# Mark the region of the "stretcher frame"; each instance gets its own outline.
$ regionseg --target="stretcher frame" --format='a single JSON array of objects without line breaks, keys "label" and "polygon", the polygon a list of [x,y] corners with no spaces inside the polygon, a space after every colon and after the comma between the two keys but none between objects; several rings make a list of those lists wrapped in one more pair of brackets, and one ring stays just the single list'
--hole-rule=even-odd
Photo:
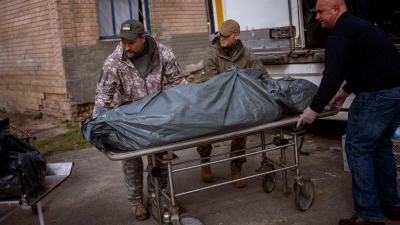
[{"label": "stretcher frame", "polygon": [[[263,188],[266,193],[271,193],[275,186],[276,176],[276,172],[282,171],[282,175],[284,188],[284,192],[287,192],[287,170],[295,172],[294,178],[295,182],[293,186],[296,194],[295,199],[297,209],[301,211],[305,211],[311,206],[314,191],[312,181],[300,175],[300,169],[299,156],[304,138],[303,136],[300,143],[298,141],[298,136],[304,133],[304,129],[295,127],[299,118],[299,114],[289,114],[278,120],[273,122],[223,134],[206,136],[156,147],[134,151],[125,151],[114,149],[104,144],[106,147],[104,154],[111,160],[117,161],[146,156],[148,157],[148,163],[147,170],[149,178],[148,189],[148,202],[149,210],[160,225],[165,224],[181,225],[182,224],[203,224],[200,219],[189,215],[180,215],[176,197],[212,188],[246,179],[262,176],[262,182]],[[201,166],[210,165],[258,154],[262,153],[262,162],[257,174],[244,177],[180,193],[175,193],[174,184],[173,173],[180,172],[201,167]],[[178,165],[178,163],[174,164],[179,158],[173,152],[208,144],[225,141],[240,137],[248,136],[260,133],[261,141],[261,145],[250,148],[252,149],[261,147],[261,149],[256,151],[248,151],[244,154],[230,157],[231,152],[227,152],[227,158],[173,170],[173,165]],[[159,183],[158,178],[161,176],[162,170],[158,164],[160,163],[167,167],[169,190],[169,194],[164,190],[159,188]],[[276,129],[280,132],[280,137],[272,143],[265,144],[265,136],[264,131],[271,128]],[[293,146],[294,156],[294,165],[286,165],[286,149]],[[265,153],[276,150],[281,150],[281,158],[279,162],[267,157]],[[339,109],[330,109],[318,114],[317,118],[321,118],[331,116],[338,113]],[[292,136],[291,140],[284,139],[284,134]],[[179,165],[186,163],[180,161]],[[193,159],[186,162],[193,162]],[[276,170],[274,164],[278,167]],[[244,151],[249,150],[247,147]]]}]

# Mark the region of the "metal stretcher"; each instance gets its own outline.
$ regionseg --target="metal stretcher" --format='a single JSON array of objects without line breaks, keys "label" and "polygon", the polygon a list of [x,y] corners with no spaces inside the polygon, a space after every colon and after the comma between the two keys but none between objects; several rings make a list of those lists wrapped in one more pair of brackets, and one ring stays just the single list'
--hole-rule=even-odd
[{"label": "metal stretcher", "polygon": [[[148,177],[148,208],[154,218],[161,224],[185,225],[190,224],[204,224],[201,220],[193,216],[180,214],[176,199],[176,197],[212,188],[242,180],[262,176],[262,185],[265,192],[268,193],[272,192],[275,186],[276,178],[276,172],[282,171],[284,190],[287,193],[287,180],[286,171],[289,170],[295,173],[294,179],[295,199],[297,209],[301,211],[306,211],[311,205],[314,195],[314,188],[311,180],[303,177],[300,174],[299,156],[304,137],[298,143],[299,135],[304,134],[304,129],[297,129],[296,124],[299,118],[299,114],[285,115],[282,119],[270,123],[224,134],[207,136],[161,146],[135,151],[121,151],[110,147],[106,147],[105,155],[112,160],[123,160],[145,156],[147,156],[149,162],[147,167]],[[237,179],[208,186],[180,193],[175,193],[173,174],[207,165],[215,164],[257,154],[262,154],[261,165],[256,174]],[[242,155],[230,157],[230,152],[226,152],[227,158],[217,160],[197,165],[193,165],[173,170],[173,166],[188,163],[198,162],[201,160],[197,159],[177,163],[179,157],[173,152],[207,144],[216,143],[234,138],[247,136],[255,134],[260,134],[261,140],[261,145],[251,147],[243,150],[251,150]],[[169,187],[169,194],[166,190],[159,188],[159,178],[162,173],[162,167],[167,167]],[[273,128],[280,132],[280,136],[275,137],[272,143],[265,143],[265,137],[264,130]],[[294,164],[288,165],[286,158],[286,149],[293,146],[294,156]],[[330,116],[337,114],[340,110],[334,109],[332,110],[326,110],[318,115],[318,118]],[[266,153],[280,149],[280,160],[274,160],[268,157]],[[285,134],[292,137],[291,140],[283,138]],[[157,166],[157,160],[162,166]]]}]

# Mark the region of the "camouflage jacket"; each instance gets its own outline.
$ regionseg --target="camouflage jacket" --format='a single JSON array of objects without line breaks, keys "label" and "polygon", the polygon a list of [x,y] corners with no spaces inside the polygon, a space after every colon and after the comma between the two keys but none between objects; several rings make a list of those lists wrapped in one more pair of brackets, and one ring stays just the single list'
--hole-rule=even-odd
[{"label": "camouflage jacket", "polygon": [[205,81],[218,74],[225,72],[230,68],[231,64],[235,64],[238,69],[256,68],[260,71],[263,78],[270,77],[265,68],[263,64],[253,52],[244,46],[240,40],[238,40],[239,44],[237,52],[234,56],[230,58],[223,50],[220,44],[218,35],[213,41],[211,49],[208,52],[204,57],[203,61],[204,69],[204,75],[202,76],[202,80]]},{"label": "camouflage jacket", "polygon": [[165,76],[167,82],[173,86],[187,83],[184,77],[181,69],[171,49],[162,44],[155,41],[151,36],[147,36],[146,41],[147,44],[152,45],[151,48],[156,49],[152,56],[148,67],[146,71],[146,76],[142,76],[131,60],[124,56],[123,51],[122,42],[120,42],[113,53],[108,56],[103,66],[102,73],[99,81],[97,85],[95,100],[95,106],[92,115],[94,119],[96,116],[96,108],[102,106],[109,109],[112,107],[111,102],[115,107],[125,102],[140,99],[152,93],[159,91],[163,89],[163,80]]}]

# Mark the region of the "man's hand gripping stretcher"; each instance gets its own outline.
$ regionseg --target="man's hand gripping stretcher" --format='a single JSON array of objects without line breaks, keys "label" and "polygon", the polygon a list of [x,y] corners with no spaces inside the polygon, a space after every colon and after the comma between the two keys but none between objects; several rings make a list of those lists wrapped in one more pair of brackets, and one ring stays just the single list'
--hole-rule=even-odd
[{"label": "man's hand gripping stretcher", "polygon": [[[317,118],[319,113],[316,112],[309,107],[307,107],[303,112],[303,114],[301,114],[296,126],[297,127],[298,127],[301,125],[314,123],[312,122]],[[342,107],[348,95],[343,89],[340,89],[330,102],[328,105],[330,106],[332,110],[340,110]]]}]

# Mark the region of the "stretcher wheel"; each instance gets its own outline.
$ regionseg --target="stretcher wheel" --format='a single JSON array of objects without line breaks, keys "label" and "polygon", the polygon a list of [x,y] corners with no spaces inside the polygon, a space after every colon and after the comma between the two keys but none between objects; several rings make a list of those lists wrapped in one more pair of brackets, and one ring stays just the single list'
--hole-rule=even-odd
[{"label": "stretcher wheel", "polygon": [[314,187],[312,181],[309,179],[303,179],[303,184],[301,187],[298,183],[294,184],[295,194],[295,201],[297,209],[301,211],[305,211],[310,208],[311,205],[313,201],[314,193]]},{"label": "stretcher wheel", "polygon": [[[270,173],[272,174],[267,174],[263,176],[262,177],[262,184],[263,188],[266,193],[270,193],[274,190],[276,181],[276,173]],[[270,164],[266,166],[266,171],[270,171],[275,170],[275,168],[273,164]]]},{"label": "stretcher wheel", "polygon": [[[155,219],[158,221],[158,213],[157,200],[155,195],[153,194],[149,194],[148,200],[147,203],[148,209],[150,213],[153,217]],[[161,216],[165,216],[163,215],[167,212],[169,213],[170,204],[169,203],[166,198],[162,195],[160,195],[161,209]],[[167,193],[168,196],[171,196],[169,195],[171,194]]]},{"label": "stretcher wheel", "polygon": [[192,215],[186,213],[182,213],[181,215],[180,213],[180,217],[179,215],[181,225],[204,225],[204,224],[201,220],[197,218],[192,216]]}]

